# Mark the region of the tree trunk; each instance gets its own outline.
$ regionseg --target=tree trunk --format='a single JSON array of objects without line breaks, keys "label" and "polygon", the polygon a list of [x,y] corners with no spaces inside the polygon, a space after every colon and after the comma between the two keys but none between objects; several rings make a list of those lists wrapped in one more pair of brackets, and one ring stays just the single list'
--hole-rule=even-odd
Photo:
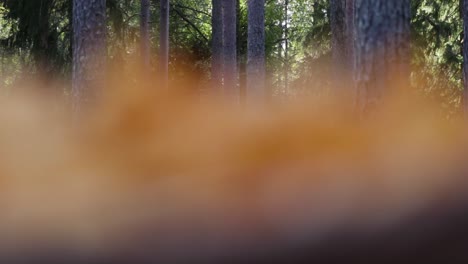
[{"label": "tree trunk", "polygon": [[353,75],[355,59],[354,58],[354,50],[355,46],[354,41],[355,36],[354,19],[354,0],[330,0],[330,20],[332,35],[331,46],[332,44],[332,61],[331,65],[333,70],[332,81],[333,87],[333,91],[336,95],[355,97],[355,88]]},{"label": "tree trunk", "polygon": [[284,91],[289,94],[289,19],[288,21],[289,15],[288,16],[289,8],[289,0],[285,0],[284,5],[284,17],[285,21],[284,28],[284,38],[285,42],[284,53],[284,67],[283,71],[284,77]]},{"label": "tree trunk", "polygon": [[169,4],[169,0],[160,0],[160,55],[159,53],[160,59],[160,71],[161,85],[164,90],[168,87],[168,80],[169,58],[169,10],[170,6]]},{"label": "tree trunk", "polygon": [[349,69],[350,77],[349,75],[350,80],[354,83],[354,79],[353,75],[355,67],[356,60],[355,55],[355,50],[356,46],[355,44],[356,38],[355,7],[355,0],[346,0],[346,32],[347,38],[346,36],[347,45],[346,43],[347,49],[347,66]]},{"label": "tree trunk", "polygon": [[73,0],[73,67],[72,98],[75,112],[79,111],[81,105],[85,104],[96,96],[97,89],[102,89],[104,78],[106,55],[106,0]]},{"label": "tree trunk", "polygon": [[141,0],[140,28],[140,32],[141,36],[140,39],[140,43],[141,47],[140,48],[142,62],[144,69],[149,69],[150,65],[150,56],[151,58],[150,45],[150,0]]},{"label": "tree trunk", "polygon": [[463,19],[463,31],[464,29],[463,36],[463,67],[462,65],[463,73],[463,100],[462,98],[463,104],[463,109],[465,116],[468,116],[468,0],[461,0],[462,3],[461,10],[462,15]]},{"label": "tree trunk", "polygon": [[32,53],[36,64],[36,70],[39,75],[37,79],[42,81],[42,86],[48,87],[49,82],[53,77],[53,64],[50,59],[52,46],[50,42],[50,21],[51,10],[53,3],[49,0],[40,0],[39,4],[38,17],[38,30],[36,38],[33,41]]},{"label": "tree trunk", "polygon": [[232,0],[223,0],[224,40],[224,47],[223,51],[224,55],[224,90],[226,95],[230,98],[238,101],[240,96],[239,91],[237,84],[238,75],[237,66],[237,51],[236,49],[237,45],[236,14],[236,1]]},{"label": "tree trunk", "polygon": [[[272,100],[275,93],[283,93],[284,91],[283,81],[284,73],[284,69],[280,69],[277,71],[275,83],[275,88],[272,92]],[[280,65],[284,67],[283,44],[283,40],[282,40],[277,43],[278,56],[278,60],[280,61]],[[279,24],[279,28],[280,26],[282,29],[283,24],[282,20]]]},{"label": "tree trunk", "polygon": [[356,78],[358,87],[358,104],[359,110],[365,112],[377,105],[383,96],[398,89],[406,89],[409,83],[410,45],[410,0],[356,0],[357,30],[356,52],[357,60]]},{"label": "tree trunk", "polygon": [[211,71],[212,85],[215,92],[218,92],[222,90],[223,66],[223,4],[222,0],[212,0],[212,62]]},{"label": "tree trunk", "polygon": [[248,51],[247,74],[247,92],[246,97],[248,102],[252,101],[255,102],[265,102],[265,0],[248,0]]},{"label": "tree trunk", "polygon": [[[237,52],[237,59],[238,81],[238,87],[240,98],[240,102],[243,103],[245,102],[246,94],[247,57],[247,36],[243,35],[241,21],[242,13],[241,2],[240,0],[236,0],[236,28],[237,42],[236,40],[237,46],[236,48]],[[244,46],[245,43],[245,48]]]}]

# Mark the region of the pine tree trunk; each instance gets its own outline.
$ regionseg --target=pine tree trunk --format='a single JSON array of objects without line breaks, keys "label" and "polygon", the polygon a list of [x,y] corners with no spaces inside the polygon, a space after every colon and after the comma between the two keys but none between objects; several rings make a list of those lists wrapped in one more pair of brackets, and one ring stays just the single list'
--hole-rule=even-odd
[{"label": "pine tree trunk", "polygon": [[75,112],[79,111],[81,105],[86,104],[97,95],[97,90],[103,88],[105,75],[106,47],[106,0],[73,0],[73,67],[72,98]]},{"label": "pine tree trunk", "polygon": [[160,59],[160,71],[161,85],[163,89],[166,89],[168,85],[168,80],[169,58],[169,10],[170,6],[169,4],[169,0],[160,0],[160,55],[159,53]]},{"label": "pine tree trunk", "polygon": [[150,66],[150,56],[151,58],[150,45],[150,0],[141,0],[140,28],[140,32],[141,36],[140,41],[141,57],[143,66],[147,70]]},{"label": "pine tree trunk", "polygon": [[332,38],[331,42],[332,46],[332,67],[333,71],[332,80],[335,92],[339,95],[349,95],[353,93],[354,87],[353,82],[354,50],[354,0],[330,0],[330,20],[332,34]]},{"label": "pine tree trunk", "polygon": [[462,65],[463,73],[463,82],[464,86],[463,93],[463,108],[465,116],[468,116],[468,0],[461,0],[462,3],[461,10],[462,15],[463,19],[463,31],[464,29],[463,36],[463,67]]},{"label": "pine tree trunk", "polygon": [[223,14],[224,24],[223,22],[224,30],[224,46],[223,50],[224,56],[224,89],[225,93],[229,98],[233,99],[238,102],[240,97],[239,90],[237,84],[238,75],[237,64],[237,48],[236,11],[236,1],[232,0],[223,0]]},{"label": "pine tree trunk", "polygon": [[356,25],[355,4],[355,0],[346,0],[346,18],[347,50],[347,60],[348,73],[347,77],[350,83],[346,87],[348,94],[347,94],[351,100],[351,102],[356,102],[357,90],[356,84],[354,76],[356,65]]},{"label": "pine tree trunk", "polygon": [[212,62],[211,71],[212,85],[215,92],[219,92],[222,88],[223,68],[223,5],[222,0],[212,0]]},{"label": "pine tree trunk", "polygon": [[[274,93],[282,93],[284,92],[283,88],[285,87],[283,85],[284,69],[282,69],[277,71],[275,83],[275,88],[272,92],[272,100],[273,98]],[[283,47],[283,42],[282,40],[277,44],[278,56],[278,61],[283,62],[284,62]],[[283,24],[281,21],[278,26],[282,28]]]},{"label": "pine tree trunk", "polygon": [[346,30],[347,38],[346,36],[347,46],[347,57],[348,61],[346,66],[349,67],[351,76],[350,77],[351,81],[354,81],[353,73],[354,73],[356,59],[355,56],[356,52],[355,51],[356,46],[355,44],[356,38],[355,7],[355,0],[346,0]]},{"label": "pine tree trunk", "polygon": [[53,63],[50,61],[52,45],[49,44],[50,38],[50,20],[51,10],[53,3],[49,0],[41,0],[38,3],[39,7],[38,14],[38,32],[37,37],[33,40],[34,44],[32,47],[32,52],[36,65],[36,69],[39,74],[38,78],[42,81],[42,85],[46,87],[48,86],[48,82],[53,78]]},{"label": "pine tree trunk", "polygon": [[406,89],[409,83],[410,59],[410,0],[356,0],[357,30],[356,52],[357,60],[356,78],[358,87],[358,105],[361,111],[366,111],[373,108],[386,94],[393,92],[397,89]]},{"label": "pine tree trunk", "polygon": [[284,25],[284,38],[285,42],[284,53],[284,66],[283,70],[284,78],[284,91],[289,94],[289,18],[288,14],[289,6],[289,0],[285,0],[284,5],[284,20],[285,18]]},{"label": "pine tree trunk", "polygon": [[246,97],[248,102],[252,101],[255,102],[261,102],[265,101],[265,0],[248,0],[248,54],[247,77],[247,92]]},{"label": "pine tree trunk", "polygon": [[330,15],[331,35],[332,57],[332,68],[334,69],[334,73],[332,77],[334,81],[335,86],[338,86],[338,88],[343,89],[345,84],[350,83],[346,80],[345,75],[347,68],[347,51],[346,16],[346,0],[330,0]]},{"label": "pine tree trunk", "polygon": [[[238,87],[240,98],[240,102],[243,103],[245,99],[246,91],[247,65],[247,38],[242,35],[241,21],[242,13],[241,2],[240,0],[236,0],[236,28],[237,42],[236,40],[237,46],[236,48],[237,52],[237,60],[238,82]],[[244,43],[246,46],[243,48]]]}]

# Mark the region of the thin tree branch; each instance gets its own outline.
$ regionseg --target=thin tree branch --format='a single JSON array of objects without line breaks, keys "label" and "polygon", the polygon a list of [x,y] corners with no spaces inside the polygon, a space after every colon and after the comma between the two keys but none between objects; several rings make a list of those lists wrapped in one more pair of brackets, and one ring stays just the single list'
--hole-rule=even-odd
[{"label": "thin tree branch", "polygon": [[196,13],[199,13],[205,15],[209,17],[211,17],[211,14],[207,12],[193,8],[188,6],[182,5],[178,3],[174,3],[176,4],[173,4],[173,6],[184,9],[187,9],[192,11]]},{"label": "thin tree branch", "polygon": [[198,34],[207,42],[209,42],[209,40],[198,27],[187,18],[181,11],[176,8],[173,8],[173,9],[179,17],[183,20],[194,29],[195,29]]}]

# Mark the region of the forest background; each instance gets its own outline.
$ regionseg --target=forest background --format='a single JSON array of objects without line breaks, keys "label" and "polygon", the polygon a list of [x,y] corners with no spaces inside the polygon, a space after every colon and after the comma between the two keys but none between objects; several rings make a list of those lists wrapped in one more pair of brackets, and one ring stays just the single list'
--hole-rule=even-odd
[{"label": "forest background", "polygon": [[[270,98],[285,98],[296,97],[302,94],[319,94],[328,90],[333,70],[331,50],[330,2],[326,0],[266,0],[265,11],[265,51],[268,89]],[[71,80],[72,66],[72,1],[62,0],[3,0],[0,7],[0,93],[7,94],[19,83],[29,80],[43,80],[48,89],[63,89],[66,95],[70,88],[61,81]],[[440,101],[443,108],[450,115],[459,112],[462,95],[462,65],[463,25],[459,1],[424,0],[412,1],[411,36],[412,47],[411,60],[412,65],[411,86],[425,96]],[[202,91],[209,87],[211,60],[212,0],[175,0],[170,2],[170,35],[169,77],[172,81],[188,76],[197,77],[191,89]],[[107,0],[107,42],[109,64],[132,66],[133,58],[139,53],[141,0]],[[248,27],[247,22],[247,1],[237,0],[237,50],[240,92],[244,95],[246,82],[247,44]],[[157,72],[158,64],[159,8],[160,0],[150,1],[150,41],[151,45],[150,72]]]}]

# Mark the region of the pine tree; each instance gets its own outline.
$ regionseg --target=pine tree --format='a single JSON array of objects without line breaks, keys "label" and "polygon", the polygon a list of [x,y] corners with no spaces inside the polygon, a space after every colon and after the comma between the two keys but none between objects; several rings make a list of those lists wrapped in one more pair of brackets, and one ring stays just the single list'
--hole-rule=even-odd
[{"label": "pine tree", "polygon": [[468,37],[468,0],[462,0],[460,1],[461,7],[461,12],[463,20],[463,40],[464,38],[463,45],[463,68],[462,66],[463,74],[463,108],[465,115],[468,115],[468,41],[467,43]]},{"label": "pine tree", "polygon": [[161,0],[160,3],[160,50],[159,54],[160,58],[160,75],[162,88],[167,88],[168,84],[169,59],[169,8],[170,10],[169,0]]},{"label": "pine tree", "polygon": [[408,85],[410,68],[410,0],[356,0],[357,30],[356,54],[357,58],[356,78],[358,87],[358,105],[364,112],[368,108],[372,108],[382,97],[396,89],[404,88]]},{"label": "pine tree", "polygon": [[330,21],[331,29],[332,61],[333,74],[332,79],[339,95],[351,94],[354,89],[352,73],[353,73],[354,57],[354,0],[330,0]]},{"label": "pine tree", "polygon": [[211,76],[213,88],[217,92],[222,88],[223,68],[223,0],[212,0],[212,41],[211,45],[212,47]]},{"label": "pine tree", "polygon": [[232,0],[223,0],[223,34],[224,38],[223,42],[224,66],[224,89],[225,93],[228,97],[232,98],[238,102],[240,94],[237,84],[238,77],[237,62],[237,53],[236,46],[237,48],[236,11],[236,1]]},{"label": "pine tree", "polygon": [[150,45],[151,47],[150,40],[150,0],[141,0],[140,23],[140,32],[141,36],[140,40],[141,48],[141,53],[142,63],[145,68],[148,68],[150,65]]},{"label": "pine tree", "polygon": [[81,105],[91,100],[96,96],[97,90],[102,88],[103,82],[105,76],[106,46],[106,0],[73,0],[73,70],[72,93],[75,112],[80,110]]},{"label": "pine tree", "polygon": [[249,101],[260,102],[265,100],[265,0],[248,0],[248,54],[247,77],[247,100]]},{"label": "pine tree", "polygon": [[284,26],[283,30],[284,38],[284,65],[283,69],[284,85],[284,89],[287,93],[289,90],[289,81],[290,61],[289,54],[290,39],[289,24],[289,0],[284,0]]}]

